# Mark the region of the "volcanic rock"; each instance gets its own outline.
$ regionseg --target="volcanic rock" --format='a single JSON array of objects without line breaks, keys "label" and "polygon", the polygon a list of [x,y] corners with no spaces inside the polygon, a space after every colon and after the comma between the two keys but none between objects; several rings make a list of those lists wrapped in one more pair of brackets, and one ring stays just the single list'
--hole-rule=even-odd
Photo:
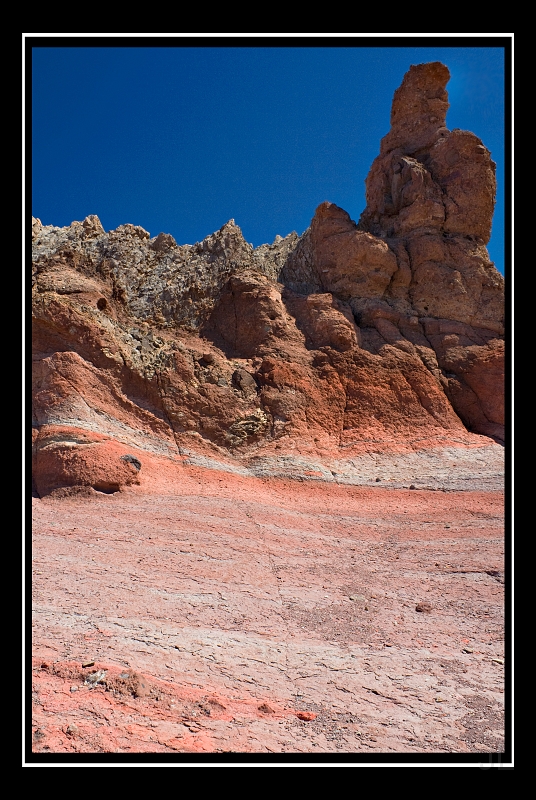
[{"label": "volcanic rock", "polygon": [[106,233],[95,215],[61,229],[32,218],[33,258],[33,467],[35,488],[40,497],[60,488],[81,486],[109,494],[129,486],[147,487],[155,473],[172,475],[186,463],[213,464],[244,475],[276,474],[358,482],[356,460],[369,453],[410,453],[458,446],[485,452],[504,439],[503,280],[487,254],[495,194],[495,166],[486,147],[470,132],[446,129],[448,69],[440,63],[412,66],[394,97],[390,126],[366,182],[367,205],[357,224],[336,204],[322,202],[303,236],[293,233],[255,249],[245,241],[234,219],[196,245],[180,245],[167,233],[152,238],[143,228],[128,223]]},{"label": "volcanic rock", "polygon": [[32,498],[32,719],[26,749],[37,762],[51,753],[133,754],[140,762],[162,752],[186,763],[233,752],[257,763],[259,753],[344,755],[379,753],[504,755],[504,500],[503,467],[503,281],[485,251],[494,195],[493,163],[474,135],[445,129],[448,69],[439,63],[412,67],[394,97],[391,128],[367,179],[367,206],[358,224],[333,203],[321,203],[308,230],[252,249],[233,220],[193,247],[129,224],[106,233],[95,215],[61,229],[32,219],[33,250]]}]

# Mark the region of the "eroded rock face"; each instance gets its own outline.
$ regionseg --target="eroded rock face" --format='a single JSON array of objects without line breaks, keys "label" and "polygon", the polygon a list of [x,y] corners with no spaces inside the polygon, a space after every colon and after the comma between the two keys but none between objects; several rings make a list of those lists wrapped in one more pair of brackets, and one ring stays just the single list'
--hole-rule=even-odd
[{"label": "eroded rock face", "polygon": [[311,225],[311,237],[315,264],[320,284],[327,290],[345,300],[355,297],[381,297],[388,287],[392,277],[397,269],[396,257],[387,244],[377,237],[358,230],[347,213],[333,204],[323,203],[318,208]]},{"label": "eroded rock face", "polygon": [[151,235],[140,226],[124,225],[106,234],[96,215],[61,229],[33,220],[33,406],[35,486],[41,496],[59,487],[86,486],[107,492],[142,483],[148,466],[160,458],[177,465],[193,454],[246,469],[259,459],[308,458],[323,462],[369,449],[417,448],[422,441],[480,443],[470,432],[501,440],[503,436],[503,280],[486,254],[495,194],[494,165],[487,150],[472,133],[446,129],[448,69],[442,64],[412,66],[394,97],[390,130],[367,177],[367,206],[357,225],[345,211],[326,201],[319,206],[308,230],[300,237],[295,233],[253,250],[233,220],[196,245],[178,245],[170,234]]}]

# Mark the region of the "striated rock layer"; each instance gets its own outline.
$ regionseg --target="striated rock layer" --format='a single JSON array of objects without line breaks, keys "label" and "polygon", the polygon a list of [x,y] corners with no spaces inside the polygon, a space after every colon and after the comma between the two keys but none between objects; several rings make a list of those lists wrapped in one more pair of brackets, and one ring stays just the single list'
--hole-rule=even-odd
[{"label": "striated rock layer", "polygon": [[[467,451],[458,461],[499,470],[501,443],[504,438],[504,285],[487,252],[495,197],[495,166],[487,149],[473,133],[445,128],[448,69],[434,62],[411,67],[394,98],[390,126],[367,178],[367,205],[358,224],[333,203],[321,203],[307,231],[252,249],[233,220],[199,244],[179,246],[168,233],[153,237],[140,227],[128,224],[106,233],[95,215],[61,229],[33,219],[33,470],[35,490],[41,497],[59,488],[85,486],[110,494],[126,486],[150,487],[155,475],[170,475],[191,463],[246,475],[278,475],[357,484],[419,485],[442,489],[461,477],[445,472],[443,454]],[[371,456],[386,458],[382,477],[370,470]]]}]

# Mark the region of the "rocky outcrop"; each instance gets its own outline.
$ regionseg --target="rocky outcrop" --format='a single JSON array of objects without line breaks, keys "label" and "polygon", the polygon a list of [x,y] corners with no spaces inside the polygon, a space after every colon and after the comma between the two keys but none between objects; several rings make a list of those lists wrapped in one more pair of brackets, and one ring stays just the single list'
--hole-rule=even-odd
[{"label": "rocky outcrop", "polygon": [[[412,66],[394,96],[390,131],[384,138],[366,181],[367,206],[356,225],[343,210],[327,202],[320,205],[301,245],[289,259],[282,273],[283,281],[300,291],[330,291],[350,304],[362,329],[374,329],[371,335],[362,330],[362,342],[379,345],[382,340],[409,353],[417,353],[437,377],[455,410],[469,428],[501,440],[504,436],[502,337],[504,333],[504,280],[490,261],[485,245],[489,241],[496,189],[495,166],[485,145],[471,132],[446,129],[448,69],[440,63]],[[470,371],[465,358],[452,351],[456,347],[471,348]],[[486,373],[486,382],[473,376]]]},{"label": "rocky outcrop", "polygon": [[295,232],[254,250],[233,220],[197,245],[178,245],[168,233],[153,237],[139,226],[125,225],[106,233],[95,215],[62,229],[33,220],[33,442],[35,487],[42,496],[59,487],[86,486],[105,492],[143,483],[149,465],[162,458],[178,469],[185,459],[200,458],[240,471],[268,461],[324,465],[368,451],[407,450],[451,444],[479,447],[503,438],[503,280],[486,254],[495,194],[494,166],[488,151],[473,134],[445,128],[447,68],[440,64],[412,66],[394,97],[391,126],[367,179],[367,205],[357,225],[345,211],[326,201],[319,206],[308,230],[300,237]]}]

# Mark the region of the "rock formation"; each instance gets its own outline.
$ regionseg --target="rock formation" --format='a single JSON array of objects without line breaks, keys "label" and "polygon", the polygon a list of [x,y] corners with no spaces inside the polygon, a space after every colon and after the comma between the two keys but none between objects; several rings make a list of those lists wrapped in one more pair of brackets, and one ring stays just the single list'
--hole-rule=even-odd
[{"label": "rock formation", "polygon": [[485,447],[504,438],[503,368],[503,280],[487,254],[495,194],[495,166],[487,149],[473,133],[446,129],[448,69],[436,62],[411,67],[394,96],[390,127],[366,181],[367,205],[357,225],[343,209],[325,201],[318,208],[307,231],[252,249],[233,220],[197,245],[178,245],[170,234],[154,236],[130,223],[106,233],[95,215],[61,229],[33,219],[33,421],[33,470],[35,489],[41,497],[58,488],[84,486],[107,492],[142,483],[154,472],[171,474],[189,459],[247,473],[351,478],[352,459],[371,452],[415,452],[420,448]]}]

